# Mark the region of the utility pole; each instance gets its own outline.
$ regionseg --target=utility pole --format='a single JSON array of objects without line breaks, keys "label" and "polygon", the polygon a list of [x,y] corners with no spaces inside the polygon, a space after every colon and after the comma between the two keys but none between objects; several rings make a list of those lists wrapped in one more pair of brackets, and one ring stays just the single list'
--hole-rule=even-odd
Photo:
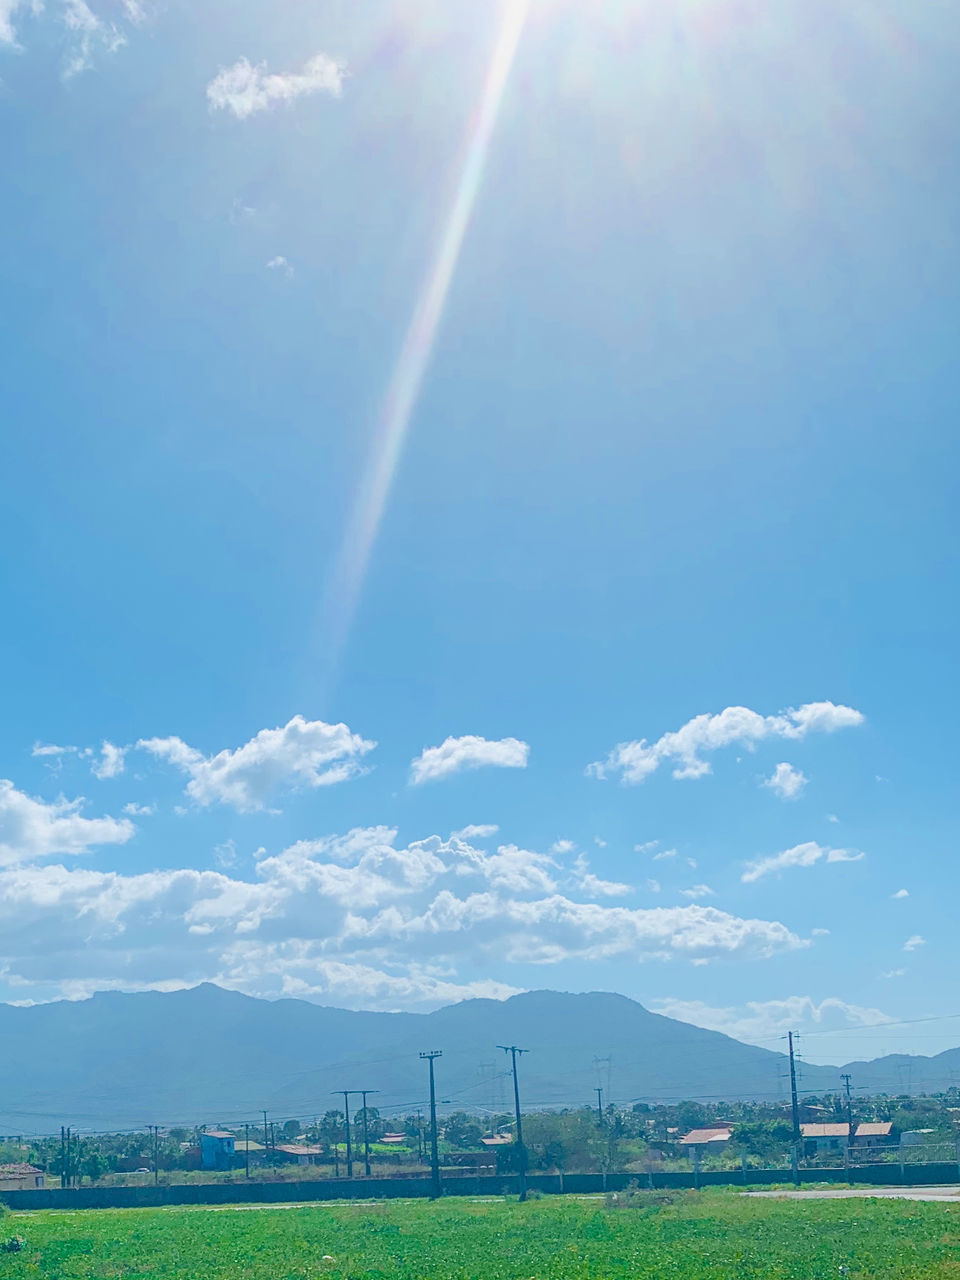
[{"label": "utility pole", "polygon": [[66,1163],[65,1140],[65,1128],[61,1124],[61,1146],[60,1150],[61,1154],[60,1162],[61,1170],[61,1188],[66,1187]]},{"label": "utility pole", "polygon": [[853,1136],[852,1109],[851,1094],[851,1074],[842,1072],[841,1077],[845,1084],[846,1102],[846,1106],[848,1129],[848,1142]]},{"label": "utility pole", "polygon": [[595,1091],[598,1097],[598,1128],[603,1128],[604,1123],[604,1119],[602,1103],[602,1087],[596,1087]]},{"label": "utility pole", "polygon": [[359,1090],[339,1090],[334,1093],[344,1096],[345,1110],[346,1132],[346,1158],[347,1178],[353,1178],[353,1165],[351,1139],[349,1104],[349,1094],[360,1092]]},{"label": "utility pole", "polygon": [[250,1178],[250,1158],[249,1135],[249,1131],[250,1127],[249,1123],[245,1123],[245,1177]]},{"label": "utility pole", "polygon": [[498,1045],[504,1052],[512,1055],[512,1066],[517,1134],[520,1190],[519,1200],[523,1203],[527,1199],[526,1176],[526,1152],[522,1132],[522,1123],[518,1084],[517,1057],[528,1051],[517,1047]]},{"label": "utility pole", "polygon": [[435,1060],[442,1056],[442,1051],[438,1050],[419,1053],[420,1058],[428,1060],[429,1068],[431,1139],[432,1199],[439,1199],[441,1194],[436,1108],[434,1065]]},{"label": "utility pole", "polygon": [[365,1176],[371,1177],[370,1158],[370,1152],[368,1136],[367,1095],[370,1093],[379,1092],[379,1090],[360,1090],[362,1098],[363,1110],[363,1123],[362,1127],[365,1157]]},{"label": "utility pole", "polygon": [[799,1164],[801,1136],[795,1062],[794,1049],[794,1035],[793,1031],[788,1031],[788,1045],[791,1091],[792,1119],[795,1157],[793,1163],[795,1184],[799,1186]]},{"label": "utility pole", "polygon": [[269,1147],[269,1139],[267,1119],[267,1111],[264,1109],[262,1113],[263,1115],[264,1148],[266,1154]]},{"label": "utility pole", "polygon": [[159,1127],[156,1125],[149,1126],[153,1136],[153,1153],[154,1179],[155,1185],[158,1185],[159,1179],[159,1172],[158,1161],[159,1155],[158,1132]]}]

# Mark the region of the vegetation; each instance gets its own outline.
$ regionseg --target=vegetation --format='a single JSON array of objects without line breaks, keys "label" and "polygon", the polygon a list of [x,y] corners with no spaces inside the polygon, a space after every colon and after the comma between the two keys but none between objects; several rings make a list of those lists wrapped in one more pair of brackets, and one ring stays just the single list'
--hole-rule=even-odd
[{"label": "vegetation", "polygon": [[700,1280],[818,1280],[822,1277],[847,1277],[851,1280],[945,1280],[960,1273],[960,1206],[866,1201],[780,1201],[743,1199],[732,1194],[633,1195],[619,1204],[547,1198],[534,1203],[453,1201],[217,1211],[195,1209],[18,1214],[7,1220],[25,1244],[0,1264],[3,1280],[86,1280],[148,1274],[152,1280],[316,1280],[323,1276],[335,1280],[529,1280],[596,1280],[628,1275],[634,1280]]},{"label": "vegetation", "polygon": [[[690,1156],[677,1142],[691,1128],[732,1123],[734,1138],[719,1151],[704,1155],[704,1170],[789,1166],[792,1129],[788,1104],[683,1101],[672,1106],[637,1104],[629,1108],[606,1107],[601,1125],[597,1110],[586,1107],[528,1113],[523,1121],[529,1168],[541,1173],[689,1171]],[[345,1173],[346,1127],[343,1112],[334,1109],[309,1121],[286,1119],[271,1126],[265,1151],[263,1126],[250,1126],[252,1176],[269,1180],[327,1177]],[[853,1120],[891,1120],[899,1131],[920,1131],[919,1146],[905,1149],[906,1159],[955,1160],[960,1126],[960,1093],[954,1089],[936,1096],[854,1098]],[[71,1148],[70,1167],[75,1183],[108,1185],[152,1181],[154,1138],[149,1132],[82,1136]],[[366,1116],[373,1174],[425,1171],[429,1141],[423,1115],[385,1118],[372,1106]],[[235,1127],[238,1151],[231,1170],[200,1170],[199,1129],[171,1128],[158,1136],[160,1182],[218,1181],[244,1178],[244,1126]],[[513,1134],[512,1113],[479,1116],[460,1110],[442,1118],[439,1147],[442,1163],[470,1167],[469,1154],[483,1151],[482,1136],[497,1132]],[[26,1161],[45,1170],[53,1181],[61,1173],[62,1148],[59,1138],[17,1140],[0,1141],[0,1163]],[[805,1096],[801,1110],[802,1120],[846,1120],[846,1100],[839,1095]],[[319,1164],[296,1166],[277,1146],[303,1142],[323,1149]],[[496,1150],[497,1173],[515,1172],[517,1153],[509,1144]],[[362,1111],[352,1126],[355,1163],[362,1157]],[[406,1134],[405,1143],[388,1145],[379,1141],[387,1131]],[[870,1160],[899,1158],[899,1153],[869,1153]],[[836,1153],[825,1154],[813,1162],[836,1164]]]}]

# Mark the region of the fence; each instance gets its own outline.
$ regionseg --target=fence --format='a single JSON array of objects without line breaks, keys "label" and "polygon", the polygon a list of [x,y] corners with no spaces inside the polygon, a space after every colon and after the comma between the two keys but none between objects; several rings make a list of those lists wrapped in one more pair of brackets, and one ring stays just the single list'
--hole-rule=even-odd
[{"label": "fence", "polygon": [[[60,1188],[3,1192],[2,1200],[13,1210],[139,1208],[191,1205],[306,1203],[352,1199],[428,1198],[431,1193],[431,1179],[335,1179],[283,1183],[193,1184],[160,1186]],[[730,1185],[767,1185],[791,1182],[793,1175],[789,1168],[742,1169],[638,1174],[529,1174],[528,1188],[548,1194],[592,1194],[621,1191],[634,1184],[653,1189],[678,1189]],[[887,1161],[847,1168],[798,1168],[797,1177],[804,1183],[844,1183],[852,1181],[878,1186],[960,1184],[960,1164],[956,1158],[951,1161],[916,1163]],[[519,1187],[517,1176],[446,1176],[441,1184],[445,1196],[518,1195]]]}]

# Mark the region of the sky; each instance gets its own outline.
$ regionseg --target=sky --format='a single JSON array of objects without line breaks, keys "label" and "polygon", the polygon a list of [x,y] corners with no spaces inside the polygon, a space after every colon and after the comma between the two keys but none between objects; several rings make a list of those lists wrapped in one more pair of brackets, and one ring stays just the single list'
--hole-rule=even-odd
[{"label": "sky", "polygon": [[619,991],[656,1010],[778,1049],[793,1028],[810,1062],[938,1050],[960,1044],[955,984],[957,543],[958,16],[956,3],[711,0],[363,0],[209,0],[0,0],[0,390],[1,408],[0,1000],[29,1002],[214,982],[248,993],[356,1008],[428,1010],[459,999],[539,988]]}]

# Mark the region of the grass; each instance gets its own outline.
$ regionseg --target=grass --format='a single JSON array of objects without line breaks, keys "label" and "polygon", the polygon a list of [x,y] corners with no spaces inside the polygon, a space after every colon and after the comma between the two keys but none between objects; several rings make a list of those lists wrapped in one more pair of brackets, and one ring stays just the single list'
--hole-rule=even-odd
[{"label": "grass", "polygon": [[0,1278],[203,1280],[526,1280],[594,1280],[624,1276],[636,1280],[856,1280],[960,1280],[960,1206],[894,1201],[759,1201],[712,1193],[638,1197],[629,1208],[609,1208],[600,1201],[548,1198],[529,1203],[456,1200],[252,1209],[183,1209],[50,1212],[8,1215],[0,1223],[0,1237],[23,1236],[23,1252],[0,1255]]}]

